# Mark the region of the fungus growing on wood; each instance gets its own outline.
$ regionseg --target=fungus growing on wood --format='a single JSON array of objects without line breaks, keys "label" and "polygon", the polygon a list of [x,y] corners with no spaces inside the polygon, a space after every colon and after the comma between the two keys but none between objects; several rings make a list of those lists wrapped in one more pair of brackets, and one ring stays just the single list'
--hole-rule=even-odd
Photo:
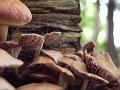
[{"label": "fungus growing on wood", "polygon": [[7,37],[8,29],[9,25],[16,26],[22,26],[30,22],[32,18],[31,12],[30,11],[25,4],[24,4],[19,0],[11,0],[3,1],[5,0],[0,0],[0,42],[5,41],[6,41]]}]

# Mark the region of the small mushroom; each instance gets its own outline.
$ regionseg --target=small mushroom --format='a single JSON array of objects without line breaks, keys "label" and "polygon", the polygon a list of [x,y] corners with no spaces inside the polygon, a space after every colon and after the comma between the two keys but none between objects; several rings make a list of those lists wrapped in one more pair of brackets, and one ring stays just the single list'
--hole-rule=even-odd
[{"label": "small mushroom", "polygon": [[42,49],[42,53],[48,56],[56,62],[56,63],[63,58],[63,55],[60,51],[54,50]]},{"label": "small mushroom", "polygon": [[12,86],[8,81],[1,77],[0,78],[0,90],[16,90],[15,87]]},{"label": "small mushroom", "polygon": [[12,41],[5,41],[0,43],[0,48],[5,50],[9,52],[13,57],[18,58],[18,56],[21,50],[21,47],[19,47],[18,42]]},{"label": "small mushroom", "polygon": [[44,35],[45,39],[45,40],[44,44],[47,45],[54,43],[60,38],[61,34],[61,32],[57,32],[53,31],[55,32],[48,33]]},{"label": "small mushroom", "polygon": [[11,48],[14,48],[18,46],[18,43],[14,41],[4,41],[0,43],[0,48],[6,50],[6,51]]},{"label": "small mushroom", "polygon": [[91,41],[87,43],[83,46],[83,52],[85,53],[89,53],[93,52],[96,46],[95,42],[93,41]]},{"label": "small mushroom", "polygon": [[110,83],[106,80],[94,74],[88,72],[86,66],[82,61],[81,59],[77,60],[72,59],[67,57],[64,58],[60,61],[57,63],[62,66],[67,66],[68,69],[72,71],[75,75],[76,76],[80,77],[80,78],[84,79],[83,86],[82,85],[81,90],[86,90],[88,82],[90,81],[94,83],[101,84],[106,84]]},{"label": "small mushroom", "polygon": [[17,90],[63,90],[63,88],[57,85],[51,83],[43,82],[41,83],[33,83],[22,86],[17,88]]},{"label": "small mushroom", "polygon": [[116,69],[114,64],[111,62],[111,58],[109,54],[106,52],[97,52],[99,53],[94,53],[94,56],[90,55],[91,54],[86,54],[85,57],[84,61],[86,64],[89,71],[98,75],[104,78],[110,82],[113,83],[118,81],[118,79],[116,75],[117,75],[117,69]]},{"label": "small mushroom", "polygon": [[35,49],[35,53],[34,57],[40,56],[39,55],[43,46],[44,41],[44,37],[40,35],[36,34],[32,33],[34,34],[21,34],[21,37],[19,39],[19,45],[21,46],[26,50],[30,51],[34,51]]},{"label": "small mushroom", "polygon": [[0,42],[5,41],[6,41],[7,37],[8,29],[9,25],[16,26],[22,26],[30,22],[32,18],[31,12],[30,11],[25,4],[22,3],[21,0],[11,0],[3,1],[5,0],[0,0]]}]

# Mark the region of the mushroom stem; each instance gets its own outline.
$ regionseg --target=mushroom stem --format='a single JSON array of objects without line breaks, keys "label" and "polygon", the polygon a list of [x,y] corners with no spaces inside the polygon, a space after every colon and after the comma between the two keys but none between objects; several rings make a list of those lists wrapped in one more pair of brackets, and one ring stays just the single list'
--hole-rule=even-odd
[{"label": "mushroom stem", "polygon": [[39,56],[43,46],[44,45],[40,46],[35,50],[35,53],[34,58]]},{"label": "mushroom stem", "polygon": [[85,79],[83,82],[83,84],[80,90],[87,90],[87,87],[89,80]]},{"label": "mushroom stem", "polygon": [[0,42],[8,40],[7,39],[8,29],[8,25],[6,25],[0,24]]},{"label": "mushroom stem", "polygon": [[64,74],[60,74],[59,77],[59,81],[58,82],[61,87],[63,87],[63,90],[65,90],[66,89],[68,84],[63,75]]}]

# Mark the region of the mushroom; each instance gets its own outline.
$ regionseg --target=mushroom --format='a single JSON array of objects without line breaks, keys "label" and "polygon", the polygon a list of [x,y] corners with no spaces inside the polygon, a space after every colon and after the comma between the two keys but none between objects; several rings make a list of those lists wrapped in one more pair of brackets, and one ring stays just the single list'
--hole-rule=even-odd
[{"label": "mushroom", "polygon": [[66,88],[69,82],[73,82],[75,79],[73,74],[72,73],[72,72],[65,68],[63,68],[57,65],[52,59],[47,56],[43,56],[45,55],[37,57],[34,61],[33,59],[33,61],[30,65],[29,67],[32,67],[36,65],[41,65],[42,64],[47,67],[51,70],[54,71],[54,72],[59,74],[59,83],[63,88],[64,86],[64,90]]},{"label": "mushroom", "polygon": [[48,78],[44,78],[44,77],[39,78],[40,81],[42,79],[44,81],[49,81],[47,80],[52,81],[57,81],[54,79],[50,79],[52,76],[52,78],[56,78],[56,74],[50,69],[47,67],[47,64],[50,63],[55,63],[52,59],[47,56],[43,55],[40,56],[35,58],[34,58],[31,64],[27,66],[27,69],[30,69],[30,72],[27,73],[30,74],[30,78],[31,77],[35,79],[32,75],[35,74],[39,75],[40,76],[41,75],[46,77],[47,74]]},{"label": "mushroom", "polygon": [[19,47],[18,42],[12,41],[4,41],[0,43],[0,48],[5,50],[9,52],[13,57],[18,58],[18,56],[21,50],[21,47]]},{"label": "mushroom", "polygon": [[109,54],[106,52],[97,52],[99,53],[95,53],[94,56],[93,56],[89,54],[85,54],[84,59],[85,64],[86,64],[89,71],[98,75],[104,78],[109,81],[109,82],[114,83],[118,81],[118,79],[116,75],[117,75],[117,70],[114,65],[115,64],[111,63],[111,59]]},{"label": "mushroom", "polygon": [[112,87],[110,86],[118,88],[120,87],[120,83],[119,79],[117,75],[118,75],[118,71],[114,64],[113,63],[110,56],[107,52],[100,52],[98,53],[94,53],[94,55],[93,56],[88,54],[85,54],[84,62],[85,62],[89,71],[96,74],[96,75],[100,76],[105,79],[109,81],[111,83],[107,86],[110,87]]},{"label": "mushroom", "polygon": [[4,41],[0,43],[0,48],[6,50],[7,51],[12,48],[16,48],[18,45],[18,43],[14,41]]},{"label": "mushroom", "polygon": [[18,67],[22,66],[23,64],[24,63],[20,60],[13,57],[7,52],[4,50],[0,49],[0,72],[1,74],[4,70],[4,68],[8,68],[12,70],[12,72],[13,70],[15,74],[18,75],[17,72],[18,74]]},{"label": "mushroom", "polygon": [[23,63],[21,60],[17,59],[16,59],[13,57],[8,53],[4,50],[0,49],[0,67],[3,68],[9,68],[7,67],[12,68],[16,68],[24,64]]},{"label": "mushroom", "polygon": [[8,81],[1,77],[0,78],[0,90],[16,90],[15,87],[12,86]]},{"label": "mushroom", "polygon": [[84,53],[89,53],[93,52],[96,46],[95,42],[93,41],[91,41],[87,43],[82,47],[84,48],[82,48]]},{"label": "mushroom", "polygon": [[48,56],[56,62],[56,63],[63,58],[63,55],[60,51],[54,50],[42,49],[42,53]]},{"label": "mushroom", "polygon": [[75,78],[72,72],[66,68],[58,66],[57,64],[49,64],[51,63],[47,64],[47,68],[48,67],[52,70],[58,73],[59,73],[59,78],[58,82],[60,86],[62,86],[64,90],[67,88],[68,84],[70,84],[74,82],[75,80]]},{"label": "mushroom", "polygon": [[44,44],[47,45],[54,43],[60,38],[61,34],[61,32],[57,32],[53,31],[55,32],[48,33],[44,35],[45,39],[45,40]]},{"label": "mushroom", "polygon": [[45,82],[41,82],[43,83],[33,83],[25,85],[22,86],[17,88],[17,90],[63,90],[63,88],[57,85],[51,83]]},{"label": "mushroom", "polygon": [[31,21],[32,17],[30,10],[26,7],[27,6],[20,1],[22,0],[9,0],[3,1],[5,0],[0,0],[0,42],[5,41],[6,41],[8,30],[9,25],[16,26],[22,26],[26,24]]},{"label": "mushroom", "polygon": [[19,39],[19,45],[25,49],[26,50],[30,51],[34,51],[35,49],[35,53],[34,57],[40,56],[39,55],[43,46],[44,41],[44,37],[40,35],[32,33],[33,34],[21,34],[21,37]]},{"label": "mushroom", "polygon": [[75,75],[76,76],[85,80],[83,82],[83,87],[82,85],[81,90],[86,90],[88,82],[90,81],[94,83],[101,84],[106,84],[110,83],[106,80],[94,74],[88,72],[86,66],[82,61],[80,57],[79,60],[75,60],[67,57],[65,57],[60,61],[57,63],[61,66],[65,66],[63,67],[68,66],[65,68],[67,68],[72,71]]}]

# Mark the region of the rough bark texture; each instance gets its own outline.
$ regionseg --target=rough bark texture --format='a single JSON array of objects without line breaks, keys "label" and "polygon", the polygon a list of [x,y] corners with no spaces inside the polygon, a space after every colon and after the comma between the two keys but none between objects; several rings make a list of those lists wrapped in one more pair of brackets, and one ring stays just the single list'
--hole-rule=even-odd
[{"label": "rough bark texture", "polygon": [[[33,15],[33,17],[32,21],[28,24],[21,28],[20,27],[20,31],[26,33],[26,32],[31,33],[36,33],[44,35],[45,33],[55,31],[61,31],[62,33],[61,39],[56,42],[56,44],[53,44],[52,47],[57,48],[59,48],[61,51],[66,52],[72,51],[73,52],[80,48],[80,33],[81,31],[79,25],[81,19],[80,18],[80,7],[79,0],[22,0],[30,9]],[[18,36],[18,34],[16,33],[14,33],[14,37]]]}]

